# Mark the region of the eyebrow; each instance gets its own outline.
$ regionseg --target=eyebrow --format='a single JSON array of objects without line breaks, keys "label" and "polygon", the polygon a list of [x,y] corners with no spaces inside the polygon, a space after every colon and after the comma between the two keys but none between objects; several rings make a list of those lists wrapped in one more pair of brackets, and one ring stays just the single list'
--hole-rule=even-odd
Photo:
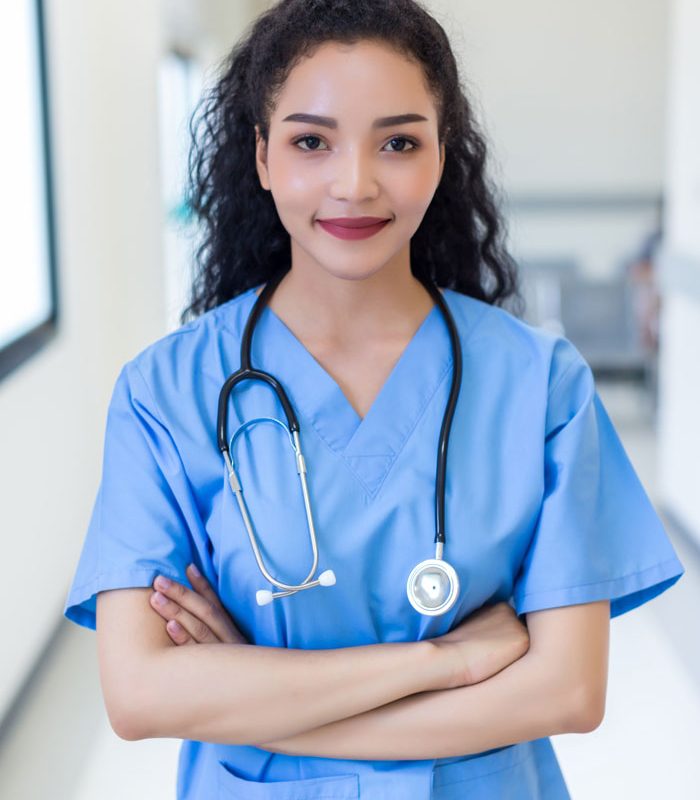
[{"label": "eyebrow", "polygon": [[[418,121],[429,121],[426,117],[416,113],[406,113],[408,114],[395,115],[376,119],[372,124],[373,129],[395,126]],[[338,125],[337,120],[333,118],[306,113],[295,113],[287,116],[282,121],[302,122],[327,127],[333,129],[337,129]]]}]

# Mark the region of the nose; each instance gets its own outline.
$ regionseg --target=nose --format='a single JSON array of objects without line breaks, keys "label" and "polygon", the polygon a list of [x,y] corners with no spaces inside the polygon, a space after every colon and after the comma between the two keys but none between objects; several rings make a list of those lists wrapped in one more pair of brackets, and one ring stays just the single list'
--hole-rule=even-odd
[{"label": "nose", "polygon": [[376,198],[379,188],[375,171],[376,165],[371,156],[365,153],[360,148],[352,149],[340,153],[332,160],[331,195],[336,200],[359,203],[364,200]]}]

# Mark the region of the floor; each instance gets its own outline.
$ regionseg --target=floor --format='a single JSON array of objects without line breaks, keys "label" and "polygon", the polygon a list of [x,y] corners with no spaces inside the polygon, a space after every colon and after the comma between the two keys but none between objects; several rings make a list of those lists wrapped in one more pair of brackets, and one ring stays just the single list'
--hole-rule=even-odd
[{"label": "floor", "polygon": [[[659,797],[680,800],[700,797],[700,642],[694,610],[700,607],[700,557],[696,548],[664,517],[672,540],[687,573],[674,588],[649,603],[612,621],[608,697],[605,720],[597,730],[585,735],[569,734],[552,739],[574,800],[655,800]],[[142,800],[170,800],[175,797],[175,771],[179,740],[161,739],[133,742],[122,741],[112,732],[105,715],[99,686],[94,634],[65,622],[59,627],[54,641],[19,709],[12,716],[0,745],[0,797],[9,800]],[[650,410],[637,390],[623,384],[599,384],[599,393],[650,496],[654,501],[654,439]]]}]

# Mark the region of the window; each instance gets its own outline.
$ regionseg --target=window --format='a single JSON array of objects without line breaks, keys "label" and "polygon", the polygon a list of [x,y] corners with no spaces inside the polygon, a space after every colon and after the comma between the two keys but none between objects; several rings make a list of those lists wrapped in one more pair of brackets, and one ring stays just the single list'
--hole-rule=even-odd
[{"label": "window", "polygon": [[0,380],[19,366],[55,335],[57,322],[56,255],[52,191],[46,58],[42,0],[18,0],[0,5],[0,96],[2,100],[3,123],[0,127],[0,154],[2,158],[3,190],[0,194],[0,240],[2,247],[0,258]]}]

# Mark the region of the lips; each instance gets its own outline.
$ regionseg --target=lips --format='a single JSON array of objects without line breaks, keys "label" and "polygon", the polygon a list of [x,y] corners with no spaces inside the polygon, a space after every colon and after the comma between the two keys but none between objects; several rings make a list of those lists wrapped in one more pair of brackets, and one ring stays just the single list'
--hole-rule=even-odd
[{"label": "lips", "polygon": [[324,230],[337,238],[347,240],[357,240],[369,238],[383,229],[392,220],[373,217],[360,217],[356,218],[342,218],[338,220],[328,219],[316,221]]},{"label": "lips", "polygon": [[355,228],[367,227],[388,221],[387,218],[365,216],[360,217],[340,218],[328,218],[318,221],[327,223],[338,227]]}]

